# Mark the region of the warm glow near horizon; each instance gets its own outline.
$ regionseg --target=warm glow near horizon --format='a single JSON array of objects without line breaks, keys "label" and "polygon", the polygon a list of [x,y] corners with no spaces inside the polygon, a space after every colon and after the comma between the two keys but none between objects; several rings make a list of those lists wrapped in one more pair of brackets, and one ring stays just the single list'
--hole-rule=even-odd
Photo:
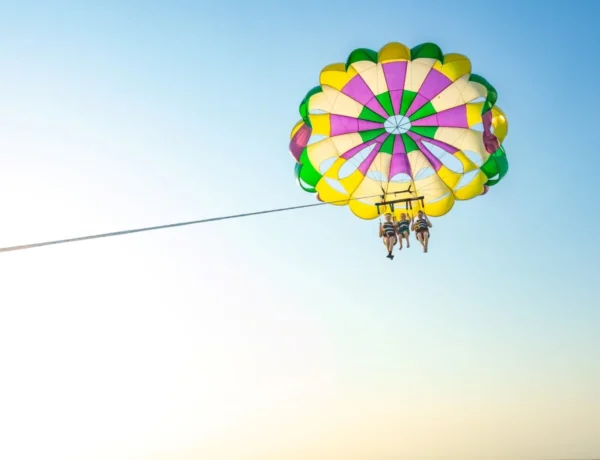
[{"label": "warm glow near horizon", "polygon": [[[8,273],[5,259],[1,275],[16,282],[9,289],[23,295],[10,297],[13,310],[4,321],[13,325],[2,330],[3,366],[19,378],[2,382],[3,453],[12,460],[43,458],[49,460],[192,460],[198,458],[233,459],[297,459],[434,458],[438,459],[533,458],[543,452],[547,458],[559,458],[555,453],[574,451],[568,439],[555,436],[566,430],[578,444],[593,445],[600,421],[600,404],[590,405],[595,391],[591,384],[580,382],[577,395],[572,393],[572,380],[558,371],[555,380],[544,382],[532,374],[501,376],[487,369],[472,382],[458,370],[455,382],[435,380],[448,377],[442,364],[444,350],[432,350],[436,360],[412,364],[398,347],[397,362],[391,361],[377,369],[363,361],[349,374],[325,332],[294,299],[284,308],[275,300],[285,294],[274,287],[254,313],[241,305],[203,308],[200,295],[190,293],[192,279],[178,270],[170,274],[154,267],[149,274],[161,272],[163,284],[186,287],[187,301],[163,288],[145,285],[144,276],[129,272],[139,254],[127,255],[109,277],[111,291],[92,291],[97,278],[117,253],[105,245],[107,254],[97,256],[98,267],[86,273],[65,265],[76,265],[86,259],[84,247],[70,254],[54,269],[70,276],[63,285],[40,281],[37,292],[27,290],[26,270],[38,279],[52,268],[51,257],[42,257],[42,251],[10,259],[16,272]],[[73,291],[63,296],[65,303],[49,309],[33,299],[60,297],[68,281]],[[255,301],[261,293],[243,285],[246,297]],[[226,283],[214,279],[211,292],[222,292]],[[237,309],[239,323],[226,317]],[[36,267],[28,267],[28,260],[44,260]],[[358,339],[356,351],[360,356],[363,341]],[[593,454],[581,449],[581,456]]]}]

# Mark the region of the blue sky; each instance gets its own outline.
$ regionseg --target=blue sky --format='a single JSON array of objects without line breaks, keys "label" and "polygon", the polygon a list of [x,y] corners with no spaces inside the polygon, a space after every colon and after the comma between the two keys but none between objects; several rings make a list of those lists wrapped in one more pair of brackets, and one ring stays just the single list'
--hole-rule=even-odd
[{"label": "blue sky", "polygon": [[287,145],[299,103],[326,64],[343,61],[355,47],[379,48],[391,40],[412,46],[428,40],[470,57],[474,70],[494,83],[510,126],[505,144],[511,171],[487,196],[456,205],[449,215],[434,220],[429,254],[414,248],[389,261],[377,236],[377,223],[358,220],[345,208],[326,207],[5,254],[0,259],[0,354],[6,374],[0,396],[11,442],[0,448],[0,457],[19,459],[170,458],[316,458],[385,458],[561,458],[599,455],[600,317],[597,298],[600,215],[597,203],[599,156],[594,148],[598,106],[596,50],[598,6],[591,2],[501,2],[387,2],[234,2],[0,2],[0,192],[2,207],[1,246],[314,202],[295,183]]}]

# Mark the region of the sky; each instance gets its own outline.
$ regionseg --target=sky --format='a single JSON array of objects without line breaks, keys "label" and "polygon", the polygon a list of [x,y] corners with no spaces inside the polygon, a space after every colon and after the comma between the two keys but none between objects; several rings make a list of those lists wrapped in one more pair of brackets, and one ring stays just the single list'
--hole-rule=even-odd
[{"label": "sky", "polygon": [[600,457],[600,311],[598,307],[600,228],[597,134],[598,7],[593,1],[519,2],[359,2],[193,1],[0,2],[0,247],[316,202],[296,185],[288,146],[290,130],[299,119],[298,105],[325,65],[344,61],[351,50],[399,41],[410,47],[428,41],[470,57],[474,71],[486,77],[499,90],[498,104],[508,116],[509,130],[505,145],[511,170],[485,197],[457,204],[449,214],[433,221],[430,251],[426,255],[414,245],[390,262],[377,235],[378,222],[358,220],[347,208],[330,206],[7,253],[0,256],[0,458],[11,460],[233,460],[552,459]]}]

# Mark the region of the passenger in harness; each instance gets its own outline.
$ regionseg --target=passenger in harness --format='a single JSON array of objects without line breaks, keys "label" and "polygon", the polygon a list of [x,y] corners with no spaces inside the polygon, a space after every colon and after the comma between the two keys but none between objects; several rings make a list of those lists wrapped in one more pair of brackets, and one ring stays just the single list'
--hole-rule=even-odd
[{"label": "passenger in harness", "polygon": [[404,237],[406,240],[406,247],[410,249],[410,245],[409,236],[410,232],[409,228],[410,228],[411,221],[409,221],[406,214],[402,212],[400,221],[398,221],[397,228],[399,247],[400,251],[403,248],[402,243]]},{"label": "passenger in harness", "polygon": [[413,229],[416,233],[416,237],[423,247],[423,252],[427,253],[428,249],[428,243],[430,236],[429,229],[432,225],[428,218],[423,211],[419,210],[416,221],[413,224]]},{"label": "passenger in harness", "polygon": [[379,237],[382,238],[385,245],[388,251],[387,258],[393,260],[394,257],[392,253],[394,244],[395,245],[397,240],[396,235],[396,226],[392,219],[391,213],[385,213],[385,222],[380,222],[379,233]]}]

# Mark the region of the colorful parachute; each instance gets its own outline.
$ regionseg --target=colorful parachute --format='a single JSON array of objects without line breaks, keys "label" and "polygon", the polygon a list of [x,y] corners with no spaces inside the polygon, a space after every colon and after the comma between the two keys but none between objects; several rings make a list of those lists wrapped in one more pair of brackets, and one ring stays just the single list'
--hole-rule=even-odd
[{"label": "colorful parachute", "polygon": [[347,205],[355,215],[363,219],[372,219],[378,216],[378,203],[404,199],[424,198],[394,206],[397,214],[412,206],[412,214],[423,207],[429,216],[442,216],[450,211],[456,200],[468,200],[485,193],[505,176],[509,165],[502,145],[508,127],[505,115],[496,105],[497,91],[483,77],[471,73],[471,63],[467,57],[459,54],[444,54],[434,43],[425,43],[410,49],[400,43],[387,43],[379,52],[368,49],[356,49],[350,54],[346,63],[328,65],[321,71],[319,85],[308,92],[300,105],[301,119],[291,132],[290,150],[297,162],[295,170],[298,182],[305,191],[317,194],[319,200],[337,205]]}]

